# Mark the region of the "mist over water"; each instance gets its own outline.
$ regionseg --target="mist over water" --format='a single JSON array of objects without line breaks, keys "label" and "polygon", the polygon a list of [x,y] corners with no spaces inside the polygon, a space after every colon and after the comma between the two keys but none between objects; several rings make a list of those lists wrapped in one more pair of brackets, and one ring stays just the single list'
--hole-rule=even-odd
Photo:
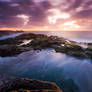
[{"label": "mist over water", "polygon": [[77,84],[81,91],[82,92],[92,92],[92,86],[91,88],[92,82],[92,61],[87,59],[77,59],[67,55],[61,53],[57,53],[53,50],[52,50],[48,49],[50,50],[35,51],[31,51],[25,52],[21,54],[16,57],[12,57],[0,58],[0,74],[4,73],[12,75],[18,77],[23,77],[37,79],[48,81],[52,81],[57,83],[59,86],[63,86],[60,83],[60,82],[63,78],[68,79],[73,79],[76,84]]},{"label": "mist over water", "polygon": [[81,42],[88,42],[86,43],[91,42],[92,42],[92,32],[90,31],[26,31],[22,33],[17,33],[5,36],[0,37],[0,40],[8,39],[9,38],[13,38],[20,35],[24,33],[28,33],[32,32],[30,33],[40,34],[44,34],[50,36],[54,35],[53,36],[63,37],[68,39],[72,41]]},{"label": "mist over water", "polygon": [[72,41],[83,42],[88,42],[86,43],[91,42],[92,42],[92,31],[40,31],[34,32],[36,31],[33,32],[32,30],[32,33],[41,34],[54,35],[54,36],[63,37],[68,39]]}]

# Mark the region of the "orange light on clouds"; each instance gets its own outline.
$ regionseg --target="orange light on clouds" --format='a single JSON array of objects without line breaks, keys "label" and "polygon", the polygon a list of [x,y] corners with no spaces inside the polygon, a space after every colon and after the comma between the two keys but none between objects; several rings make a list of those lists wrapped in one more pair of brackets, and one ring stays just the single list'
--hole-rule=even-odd
[{"label": "orange light on clouds", "polygon": [[[5,30],[8,31],[8,30],[11,30],[11,31],[20,31],[21,30],[21,31],[76,31],[77,30],[77,31],[82,31],[82,30],[77,28],[75,29],[70,27],[70,28],[69,27],[62,27],[62,26],[57,28],[36,28],[34,29],[34,28],[0,28],[0,30]],[[85,31],[84,29],[83,31]],[[77,29],[78,29],[78,30]]]},{"label": "orange light on clouds", "polygon": [[14,28],[2,27],[4,28],[0,28],[0,30],[5,30],[18,31],[22,30],[25,31],[48,31],[53,30],[55,29],[45,28],[47,27],[39,28]]},{"label": "orange light on clouds", "polygon": [[66,22],[63,24],[64,28],[64,29],[69,30],[79,29],[81,27],[75,22],[77,21],[68,21],[70,22]]}]

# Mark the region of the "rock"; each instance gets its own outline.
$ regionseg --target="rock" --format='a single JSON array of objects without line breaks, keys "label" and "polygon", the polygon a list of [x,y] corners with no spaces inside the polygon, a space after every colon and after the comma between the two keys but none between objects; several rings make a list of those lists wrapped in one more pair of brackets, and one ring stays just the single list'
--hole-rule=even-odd
[{"label": "rock", "polygon": [[29,79],[25,79],[21,78],[23,79],[17,78],[19,79],[15,79],[7,84],[4,85],[0,90],[0,92],[62,92],[59,87],[55,84],[53,83],[47,82],[36,80]]},{"label": "rock", "polygon": [[11,46],[4,47],[0,47],[0,56],[4,57],[7,56],[12,56],[17,54],[22,53],[21,47],[20,49],[18,46],[10,45]]},{"label": "rock", "polygon": [[[88,49],[85,49],[76,42],[67,40],[68,39],[64,39],[62,36],[61,38],[56,36],[49,36],[41,34],[40,34],[26,33],[28,34],[23,34],[14,38],[4,39],[6,40],[0,40],[0,56],[3,57],[10,56],[14,56],[20,54],[20,53],[32,50],[40,50],[44,49],[51,48],[55,49],[56,52],[65,53],[65,54],[73,56],[77,58],[88,58],[92,59],[92,48],[91,48],[92,46],[87,48]],[[33,40],[27,44],[21,46],[21,43],[22,45],[24,40]],[[88,43],[88,46],[92,44],[90,43]]]}]

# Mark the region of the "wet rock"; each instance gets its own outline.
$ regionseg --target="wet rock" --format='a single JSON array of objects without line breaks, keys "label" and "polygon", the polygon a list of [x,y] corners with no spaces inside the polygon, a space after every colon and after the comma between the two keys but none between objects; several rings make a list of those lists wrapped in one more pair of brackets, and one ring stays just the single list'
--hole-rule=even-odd
[{"label": "wet rock", "polygon": [[18,54],[22,52],[22,49],[17,46],[15,46],[11,45],[11,46],[4,47],[0,47],[0,56],[4,57],[7,56],[12,56]]},{"label": "wet rock", "polygon": [[17,78],[19,79],[15,79],[7,84],[4,85],[0,90],[0,92],[62,92],[58,86],[56,84],[48,82],[41,81],[37,80],[25,79],[22,78],[22,79]]},{"label": "wet rock", "polygon": [[[67,40],[67,39],[56,37],[58,36],[47,36],[42,34],[38,34],[28,33],[27,34],[23,34],[14,38],[7,39],[3,40],[0,40],[0,56],[4,57],[7,56],[12,56],[17,55],[23,52],[31,50],[40,50],[44,49],[51,48],[55,49],[56,52],[65,53],[65,54],[73,56],[79,58],[92,58],[92,48],[88,48],[86,49],[81,46],[77,44],[77,42]],[[33,40],[27,44],[23,45],[22,45],[24,40]]]}]

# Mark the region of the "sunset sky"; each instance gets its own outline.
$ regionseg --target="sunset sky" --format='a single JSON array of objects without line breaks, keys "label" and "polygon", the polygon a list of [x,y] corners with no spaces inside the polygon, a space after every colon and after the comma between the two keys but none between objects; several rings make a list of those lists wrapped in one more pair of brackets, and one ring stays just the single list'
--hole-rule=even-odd
[{"label": "sunset sky", "polygon": [[16,30],[20,29],[27,30],[67,30],[71,31],[72,30],[76,30],[80,31],[80,30],[84,31],[84,30],[88,31],[92,31],[92,0],[0,0],[0,29],[4,29],[5,30],[9,29],[13,30],[12,29]]}]

